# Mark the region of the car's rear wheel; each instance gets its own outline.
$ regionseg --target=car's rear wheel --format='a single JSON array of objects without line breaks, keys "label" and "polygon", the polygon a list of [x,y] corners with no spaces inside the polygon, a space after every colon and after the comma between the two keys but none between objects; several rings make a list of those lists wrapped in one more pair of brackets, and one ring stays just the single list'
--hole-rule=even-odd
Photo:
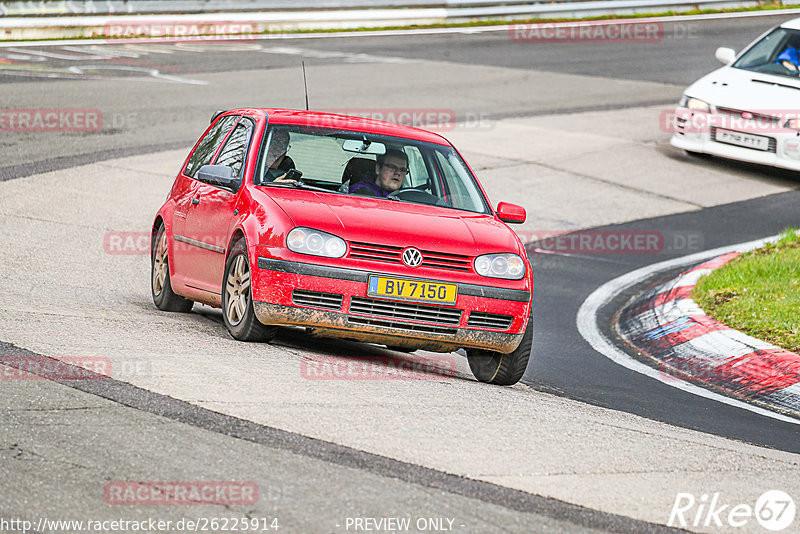
[{"label": "car's rear wheel", "polygon": [[255,315],[253,307],[250,268],[245,242],[241,240],[235,243],[226,262],[223,284],[222,297],[222,307],[224,322],[232,337],[241,341],[268,341],[276,336],[277,327],[268,327],[259,322]]},{"label": "car's rear wheel", "polygon": [[499,385],[513,385],[521,379],[526,369],[531,354],[533,338],[533,314],[531,314],[521,342],[517,349],[511,353],[507,354],[491,351],[476,349],[467,350],[468,363],[473,374],[479,381]]},{"label": "car's rear wheel", "polygon": [[162,223],[153,241],[151,247],[151,291],[154,303],[161,311],[188,312],[192,309],[193,301],[175,294],[172,289],[169,269],[167,239],[165,228]]}]

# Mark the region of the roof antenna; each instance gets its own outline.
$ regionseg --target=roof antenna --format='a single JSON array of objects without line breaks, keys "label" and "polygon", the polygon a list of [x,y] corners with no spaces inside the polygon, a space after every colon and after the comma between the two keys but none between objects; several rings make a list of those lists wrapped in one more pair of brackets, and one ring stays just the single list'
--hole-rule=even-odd
[{"label": "roof antenna", "polygon": [[305,68],[304,61],[301,61],[302,68],[303,72],[304,83],[305,93],[305,99],[306,111],[310,110],[309,109],[308,90],[307,86],[306,73]]}]

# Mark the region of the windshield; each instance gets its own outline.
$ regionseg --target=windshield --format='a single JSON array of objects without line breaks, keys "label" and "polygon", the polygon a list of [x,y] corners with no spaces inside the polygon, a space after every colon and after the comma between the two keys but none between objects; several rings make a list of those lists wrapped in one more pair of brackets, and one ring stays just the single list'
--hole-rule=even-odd
[{"label": "windshield", "polygon": [[797,77],[800,72],[800,50],[800,31],[783,28],[777,28],[755,44],[732,65],[732,67],[753,71],[793,77]]},{"label": "windshield", "polygon": [[481,213],[489,213],[487,204],[474,178],[463,161],[452,147],[403,138],[376,135],[367,133],[313,127],[274,125],[269,128],[254,179],[255,185],[282,187],[315,188],[333,193],[374,197],[388,200],[413,202]]}]

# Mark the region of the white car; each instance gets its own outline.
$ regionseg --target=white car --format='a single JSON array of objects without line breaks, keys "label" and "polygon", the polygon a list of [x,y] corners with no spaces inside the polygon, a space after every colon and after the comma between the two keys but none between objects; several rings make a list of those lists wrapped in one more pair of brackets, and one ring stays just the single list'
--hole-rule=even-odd
[{"label": "white car", "polygon": [[731,48],[718,48],[715,55],[725,66],[705,76],[687,88],[675,112],[674,121],[668,121],[673,132],[671,144],[693,155],[703,154],[800,171],[800,17],[779,25],[757,39],[738,55]]}]

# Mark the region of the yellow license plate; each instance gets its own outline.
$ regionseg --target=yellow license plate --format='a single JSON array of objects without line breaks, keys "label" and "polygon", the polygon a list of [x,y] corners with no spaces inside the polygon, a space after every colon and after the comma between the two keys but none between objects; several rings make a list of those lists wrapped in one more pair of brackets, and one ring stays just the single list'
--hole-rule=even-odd
[{"label": "yellow license plate", "polygon": [[443,304],[455,304],[458,291],[458,285],[420,280],[412,280],[399,278],[370,275],[368,281],[368,296],[372,296],[402,300],[428,302]]}]

